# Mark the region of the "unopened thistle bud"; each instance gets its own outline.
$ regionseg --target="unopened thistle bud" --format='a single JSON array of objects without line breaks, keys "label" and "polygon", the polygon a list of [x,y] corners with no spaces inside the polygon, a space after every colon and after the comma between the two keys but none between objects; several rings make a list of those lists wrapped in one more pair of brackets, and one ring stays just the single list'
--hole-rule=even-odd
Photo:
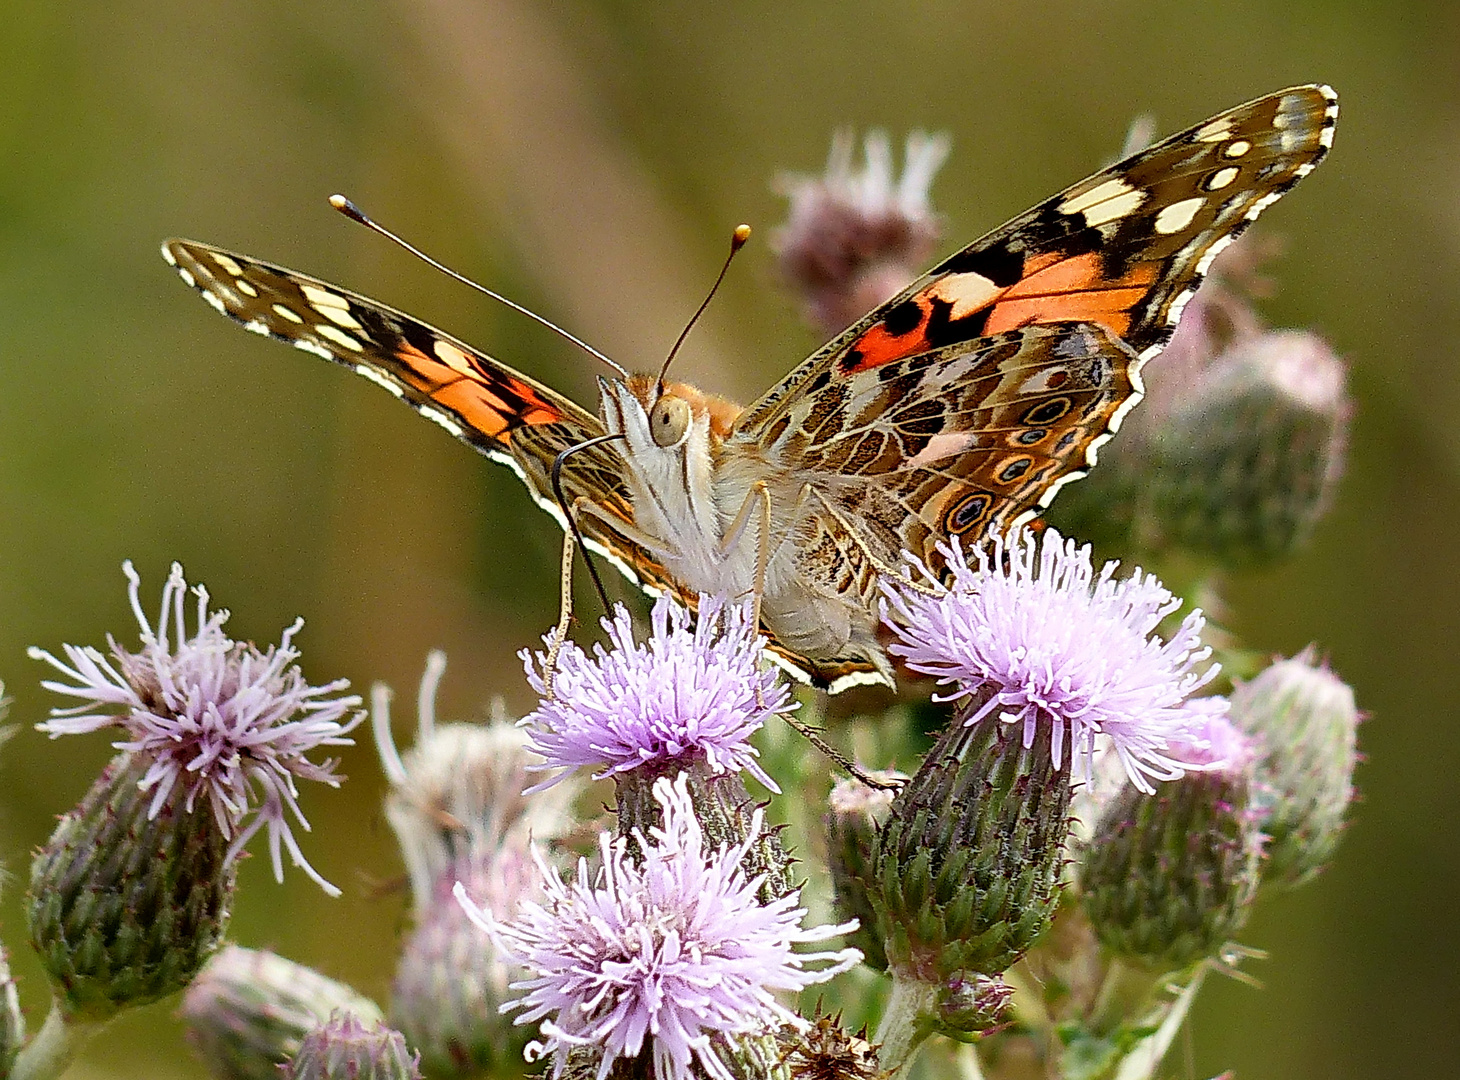
[{"label": "unopened thistle bud", "polygon": [[419,1060],[408,1051],[405,1040],[400,1033],[382,1025],[362,1023],[356,1015],[346,1012],[335,1012],[326,1023],[308,1033],[290,1062],[282,1071],[287,1080],[420,1080]]},{"label": "unopened thistle bud", "polygon": [[337,1010],[370,1025],[384,1024],[380,1008],[348,986],[274,953],[229,946],[214,958],[184,994],[179,1013],[193,1047],[215,1080],[278,1080],[280,1067],[294,1058],[307,1034],[330,1020]]},{"label": "unopened thistle bud", "polygon": [[784,278],[802,297],[809,319],[826,334],[837,332],[911,283],[925,268],[941,232],[927,197],[931,181],[949,152],[947,135],[910,134],[906,143],[904,172],[900,180],[895,176],[892,150],[885,132],[871,132],[865,140],[865,165],[853,166],[855,145],[850,131],[836,134],[823,176],[785,176],[778,186],[790,201],[788,220],[772,239]]},{"label": "unopened thistle bud", "polygon": [[1320,337],[1300,331],[1271,331],[1239,338],[1214,362],[1180,408],[1169,416],[1160,435],[1151,506],[1155,529],[1165,541],[1233,565],[1267,562],[1289,554],[1305,541],[1331,501],[1341,472],[1351,405],[1345,386],[1345,367]]},{"label": "unopened thistle bud", "polygon": [[[859,928],[847,936],[848,943],[863,951],[865,963],[879,970],[886,970],[887,959],[879,932],[871,893],[876,887],[876,876],[872,853],[876,832],[886,821],[894,793],[893,789],[874,789],[851,778],[837,781],[830,793],[825,821],[829,865],[838,912],[844,921],[857,920]],[[902,773],[878,772],[873,777],[883,781],[904,781],[908,778]]]},{"label": "unopened thistle bud", "polygon": [[227,860],[228,843],[206,807],[185,808],[180,799],[169,800],[153,815],[151,796],[140,788],[149,767],[136,755],[124,753],[113,759],[78,806],[66,814],[32,865],[29,914],[30,937],[67,1020],[104,1020],[124,1007],[148,1004],[185,986],[220,945],[228,921],[235,875]]},{"label": "unopened thistle bud", "polygon": [[144,1004],[186,986],[222,939],[233,885],[235,858],[253,835],[267,825],[276,876],[282,876],[281,846],[327,890],[338,893],[308,866],[291,831],[289,818],[308,828],[297,805],[296,776],[338,785],[332,762],[315,763],[305,756],[318,746],[349,744],[344,734],[364,717],[349,717],[357,698],[332,696],[344,683],[311,688],[293,662],[299,655],[290,642],[299,624],[285,631],[281,644],[266,651],[228,639],[222,630],[228,612],[208,612],[206,591],[197,586],[196,631],[187,635],[184,603],[188,589],[180,566],[173,564],[155,626],[144,616],[138,595],[139,578],[127,563],[132,608],[141,628],[142,648],[133,654],[112,641],[109,657],[91,647],[64,646],[65,661],[36,648],[29,655],[50,664],[70,680],[42,684],[81,703],[58,710],[38,728],[55,737],[116,726],[125,737],[113,745],[121,751],[76,809],[66,815],[31,868],[30,934],[68,1019],[101,1020],[123,1007]]},{"label": "unopened thistle bud", "polygon": [[1084,909],[1099,940],[1114,955],[1160,971],[1182,969],[1221,950],[1245,924],[1258,881],[1262,836],[1250,801],[1253,743],[1222,717],[1211,716],[1202,743],[1182,751],[1194,770],[1148,794],[1129,785],[1107,806],[1079,863],[1079,882]]},{"label": "unopened thistle bud", "polygon": [[1329,860],[1343,831],[1345,814],[1354,796],[1352,777],[1357,757],[1356,734],[1360,717],[1351,688],[1316,658],[1311,648],[1293,658],[1276,661],[1255,678],[1234,690],[1231,701],[1231,719],[1258,742],[1260,754],[1256,769],[1255,801],[1262,829],[1268,836],[1263,884],[1290,888],[1310,880]]}]

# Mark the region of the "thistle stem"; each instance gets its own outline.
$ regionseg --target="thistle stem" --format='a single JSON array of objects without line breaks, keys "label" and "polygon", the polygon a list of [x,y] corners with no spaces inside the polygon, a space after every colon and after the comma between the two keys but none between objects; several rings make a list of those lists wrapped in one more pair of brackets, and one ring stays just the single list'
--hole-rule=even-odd
[{"label": "thistle stem", "polygon": [[58,1005],[54,1001],[41,1029],[19,1052],[10,1074],[10,1080],[51,1080],[62,1075],[72,1064],[77,1054],[108,1021],[66,1021]]},{"label": "thistle stem", "polygon": [[938,988],[937,984],[901,974],[893,970],[893,987],[874,1040],[879,1046],[879,1063],[894,1076],[905,1075],[918,1049],[933,1031],[932,1018]]}]

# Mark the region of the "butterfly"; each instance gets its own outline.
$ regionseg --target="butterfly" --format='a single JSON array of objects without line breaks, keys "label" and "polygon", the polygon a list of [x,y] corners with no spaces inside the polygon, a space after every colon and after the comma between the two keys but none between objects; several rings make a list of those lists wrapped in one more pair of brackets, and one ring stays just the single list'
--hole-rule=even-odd
[{"label": "butterfly", "polygon": [[1141,367],[1160,351],[1217,254],[1320,161],[1331,145],[1339,107],[1330,87],[1308,85],[1285,89],[1217,115],[1077,183],[954,254],[831,340],[748,407],[654,375],[599,378],[599,414],[429,325],[368,298],[282,267],[193,241],[169,239],[163,258],[214,307],[248,329],[352,368],[477,450],[515,470],[539,505],[568,526],[552,487],[551,467],[563,450],[612,434],[564,460],[560,476],[563,499],[589,545],[649,593],[759,595],[762,625],[775,655],[794,672],[834,691],[862,682],[892,682],[892,671],[877,639],[878,576],[899,573],[908,552],[936,572],[944,563],[937,547],[957,537],[966,547],[1037,517],[1063,485],[1084,476],[1142,394]]}]

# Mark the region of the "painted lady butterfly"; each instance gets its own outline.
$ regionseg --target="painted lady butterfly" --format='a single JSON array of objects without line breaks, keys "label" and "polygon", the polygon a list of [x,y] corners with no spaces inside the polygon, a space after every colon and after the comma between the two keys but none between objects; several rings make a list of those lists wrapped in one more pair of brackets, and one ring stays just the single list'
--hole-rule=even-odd
[{"label": "painted lady butterfly", "polygon": [[590,544],[648,592],[749,594],[763,574],[762,620],[776,653],[793,668],[834,691],[861,681],[891,682],[891,670],[876,638],[877,575],[896,571],[904,550],[938,567],[937,544],[957,535],[969,543],[1031,519],[1069,482],[1084,475],[1142,393],[1140,367],[1160,350],[1217,253],[1319,162],[1331,145],[1339,106],[1330,87],[1293,87],[1234,108],[1136,154],[1041,203],[949,258],[837,336],[747,408],[652,375],[600,379],[599,415],[440,331],[372,300],[284,268],[187,240],[169,240],[162,255],[211,305],[253,331],[350,367],[521,477],[536,501],[565,524],[550,486],[550,469],[561,451],[607,433],[621,436],[570,457],[561,471],[564,494]]}]

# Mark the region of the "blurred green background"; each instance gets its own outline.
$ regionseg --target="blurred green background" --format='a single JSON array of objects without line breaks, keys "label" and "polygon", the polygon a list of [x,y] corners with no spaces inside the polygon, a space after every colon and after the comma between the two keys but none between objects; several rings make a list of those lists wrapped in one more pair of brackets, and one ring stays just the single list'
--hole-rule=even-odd
[{"label": "blurred green background", "polygon": [[[657,364],[714,273],[731,227],[744,219],[761,229],[685,352],[680,376],[745,400],[818,344],[777,283],[765,238],[784,210],[768,183],[781,170],[818,171],[836,125],[950,130],[955,150],[933,189],[950,250],[1111,158],[1134,113],[1154,111],[1162,134],[1290,82],[1331,81],[1345,109],[1330,161],[1262,223],[1288,241],[1270,321],[1320,329],[1349,360],[1359,408],[1342,496],[1308,552],[1280,570],[1235,579],[1232,621],[1254,647],[1290,653],[1316,640],[1373,716],[1362,732],[1361,802],[1333,870],[1313,886],[1260,909],[1245,940],[1272,953],[1256,970],[1266,989],[1218,981],[1200,1002],[1188,1055],[1196,1078],[1233,1066],[1244,1079],[1453,1076],[1460,1056],[1460,831],[1454,827],[1460,736],[1454,689],[1460,498],[1460,7],[1450,3],[819,2],[643,4],[624,0],[162,3],[5,4],[0,15],[0,326],[0,670],[21,732],[0,752],[0,853],[10,870],[0,917],[33,1025],[45,1012],[42,978],[22,940],[26,859],[110,754],[105,736],[50,742],[30,728],[51,704],[25,646],[136,640],[119,563],[134,559],[152,604],[173,558],[232,610],[234,635],[269,642],[298,613],[309,676],[394,684],[405,712],[428,648],[448,649],[444,712],[475,717],[494,694],[521,710],[529,696],[514,654],[553,620],[558,535],[511,478],[359,378],[241,332],[202,305],[159,260],[157,242],[176,233],[227,245],[344,283],[430,320],[591,403],[592,368],[551,336],[440,277],[327,209],[325,195],[342,190],[429,251],[563,323],[633,368]],[[264,856],[247,861],[235,939],[275,948],[385,998],[403,899],[371,889],[400,870],[378,807],[384,783],[368,742],[345,752],[346,787],[307,791],[308,856],[347,893],[331,902],[299,872],[274,886]],[[160,1079],[197,1075],[166,1003],[123,1018],[72,1074]]]}]

